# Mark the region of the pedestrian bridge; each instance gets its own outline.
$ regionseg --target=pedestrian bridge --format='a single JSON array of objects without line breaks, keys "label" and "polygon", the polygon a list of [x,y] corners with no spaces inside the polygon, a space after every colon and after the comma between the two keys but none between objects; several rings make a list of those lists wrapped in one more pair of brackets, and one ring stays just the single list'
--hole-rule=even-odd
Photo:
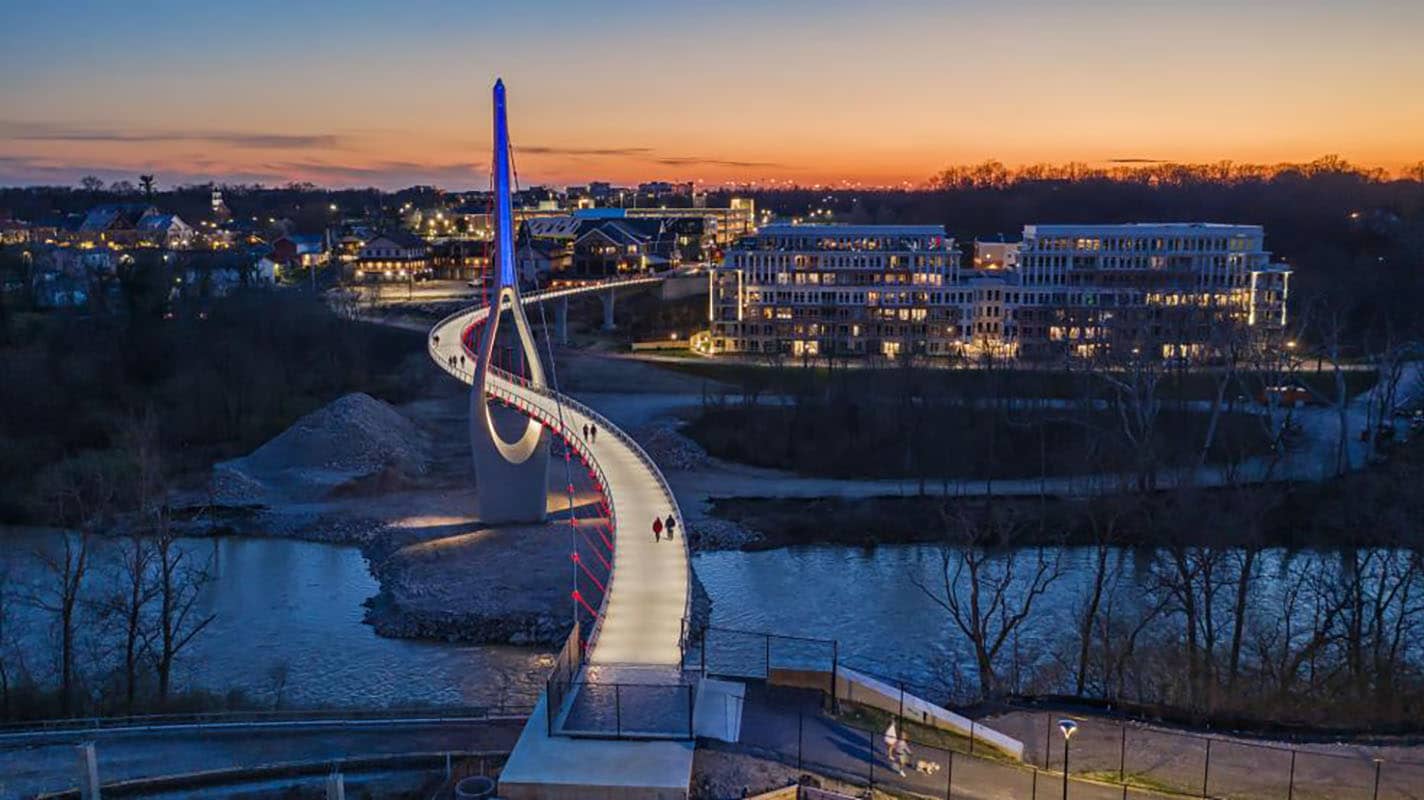
[{"label": "pedestrian bridge", "polygon": [[[585,633],[586,668],[604,667],[604,677],[620,674],[619,667],[664,667],[677,672],[680,668],[686,620],[690,609],[689,559],[686,535],[679,535],[672,541],[654,542],[651,521],[672,514],[685,534],[676,500],[662,473],[638,444],[604,416],[578,401],[551,389],[532,386],[528,380],[492,365],[485,389],[490,398],[508,405],[540,424],[588,463],[607,503],[613,553],[606,589],[591,630]],[[466,383],[473,383],[476,357],[469,343],[471,332],[490,318],[490,307],[480,307],[450,315],[430,330],[429,352],[439,366]],[[658,276],[542,292],[521,298],[526,305],[621,288],[659,283]],[[594,444],[583,439],[585,426],[597,426]],[[480,492],[495,488],[480,486]]]},{"label": "pedestrian bridge", "polygon": [[[683,517],[666,479],[643,449],[607,418],[573,398],[490,364],[484,382],[486,396],[525,415],[585,462],[605,500],[612,553],[602,596],[595,607],[576,592],[575,599],[594,613],[588,631],[575,630],[501,777],[501,795],[510,798],[572,796],[589,797],[592,787],[603,787],[610,797],[685,797],[692,756],[693,689],[683,678],[681,669],[690,609],[690,560]],[[429,334],[429,353],[440,367],[469,385],[476,381],[475,332],[515,301],[527,305],[661,282],[661,275],[541,292],[522,297],[505,295],[502,308],[479,307],[455,313],[436,324]],[[651,521],[671,514],[678,521],[679,535],[672,541],[654,541]],[[591,443],[583,437],[584,426],[596,426],[598,432]],[[499,487],[480,485],[479,492],[498,491]]]}]

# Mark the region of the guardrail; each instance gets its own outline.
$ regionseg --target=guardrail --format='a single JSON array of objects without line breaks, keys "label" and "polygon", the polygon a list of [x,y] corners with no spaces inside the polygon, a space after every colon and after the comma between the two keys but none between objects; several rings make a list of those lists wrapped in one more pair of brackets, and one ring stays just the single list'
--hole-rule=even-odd
[{"label": "guardrail", "polygon": [[33,738],[37,736],[92,733],[110,731],[163,730],[290,726],[453,723],[527,717],[533,710],[532,705],[363,709],[307,709],[284,711],[235,711],[52,719],[32,722],[12,723],[0,726],[0,740]]},{"label": "guardrail", "polygon": [[[491,365],[491,372],[499,379],[573,408],[593,421],[628,447],[654,477],[664,498],[683,531],[687,530],[676,498],[665,476],[644,449],[630,436],[600,413],[568,395],[532,385],[528,380]],[[439,356],[434,331],[450,326],[465,317],[470,317],[470,325],[460,327],[460,347],[468,356],[475,356],[465,341],[469,330],[489,318],[491,310],[489,305],[448,315],[433,326],[427,345],[431,357],[447,371],[466,382],[473,382],[473,361],[468,369],[443,361]],[[561,430],[558,421],[545,419],[535,408],[526,404],[515,394],[487,384],[486,389],[491,395],[514,406],[524,413],[537,416],[541,422],[557,431],[566,444],[573,444],[595,471],[600,487],[607,493],[609,485],[605,474],[590,450],[586,449],[566,430]],[[663,281],[666,275],[625,280],[613,280],[601,283],[535,293],[521,298],[521,303],[530,304],[614,288],[648,285]],[[679,649],[685,652],[690,619],[692,594],[689,586],[685,602]],[[609,496],[610,523],[616,531],[616,498]],[[611,593],[616,569],[610,574],[600,611]],[[682,541],[685,558],[690,567],[690,550],[685,532]],[[586,647],[596,641],[600,625],[596,622]],[[512,306],[507,301],[500,309]]]}]

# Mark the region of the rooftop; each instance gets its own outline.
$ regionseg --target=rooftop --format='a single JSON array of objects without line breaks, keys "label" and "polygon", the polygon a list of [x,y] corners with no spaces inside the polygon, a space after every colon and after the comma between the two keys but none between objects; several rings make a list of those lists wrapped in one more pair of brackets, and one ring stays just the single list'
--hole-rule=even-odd
[{"label": "rooftop", "polygon": [[1048,224],[1028,224],[1024,226],[1025,235],[1040,234],[1072,234],[1088,231],[1121,231],[1146,232],[1162,230],[1185,231],[1197,230],[1221,232],[1262,232],[1263,226],[1252,224],[1215,223],[1207,222],[1134,222],[1130,223]]},{"label": "rooftop", "polygon": [[834,236],[946,236],[944,227],[939,225],[855,225],[833,224],[790,224],[778,223],[760,227],[759,234],[766,235]]}]

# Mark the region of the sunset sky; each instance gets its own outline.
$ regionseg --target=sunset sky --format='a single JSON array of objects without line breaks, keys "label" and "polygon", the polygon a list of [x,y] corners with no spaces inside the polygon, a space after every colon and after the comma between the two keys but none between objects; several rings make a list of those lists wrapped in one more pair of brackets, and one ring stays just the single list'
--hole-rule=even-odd
[{"label": "sunset sky", "polygon": [[204,179],[396,187],[425,182],[459,190],[487,184],[490,83],[502,75],[510,91],[511,130],[522,184],[649,180],[920,183],[944,166],[994,158],[1009,163],[1151,159],[1178,161],[1305,161],[1327,153],[1392,170],[1424,159],[1424,7],[1420,0],[1173,2],[801,0],[661,2],[272,0],[213,3],[197,0],[28,2],[0,0],[0,183],[71,183],[90,173],[112,180],[155,171],[161,185]]}]

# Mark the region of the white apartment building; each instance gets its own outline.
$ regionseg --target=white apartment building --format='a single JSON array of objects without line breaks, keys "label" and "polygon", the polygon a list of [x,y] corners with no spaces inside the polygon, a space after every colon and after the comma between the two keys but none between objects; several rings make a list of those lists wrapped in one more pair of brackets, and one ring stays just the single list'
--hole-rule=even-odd
[{"label": "white apartment building", "polygon": [[710,270],[710,352],[808,356],[831,355],[879,355],[894,357],[907,352],[946,356],[960,337],[958,304],[951,290],[957,281],[959,254],[942,226],[775,225],[739,240],[727,250],[721,267]]},{"label": "white apartment building", "polygon": [[1019,254],[1017,292],[1012,292],[1014,335],[1025,354],[1095,356],[1117,347],[1149,348],[1163,357],[1205,357],[1220,346],[1222,337],[1242,326],[1285,326],[1290,270],[1271,261],[1261,226],[1208,223],[1132,223],[1105,225],[1026,225]]},{"label": "white apartment building", "polygon": [[1219,352],[1227,337],[1250,328],[1277,330],[1285,326],[1290,270],[1271,261],[1261,226],[1206,223],[1133,223],[1106,225],[1026,225],[1022,242],[975,253],[993,262],[980,269],[960,271],[957,247],[940,226],[771,225],[733,245],[711,277],[709,350],[714,353],[842,355],[1020,356],[1026,358],[1097,357],[1130,351],[1165,358],[1208,358]]}]

